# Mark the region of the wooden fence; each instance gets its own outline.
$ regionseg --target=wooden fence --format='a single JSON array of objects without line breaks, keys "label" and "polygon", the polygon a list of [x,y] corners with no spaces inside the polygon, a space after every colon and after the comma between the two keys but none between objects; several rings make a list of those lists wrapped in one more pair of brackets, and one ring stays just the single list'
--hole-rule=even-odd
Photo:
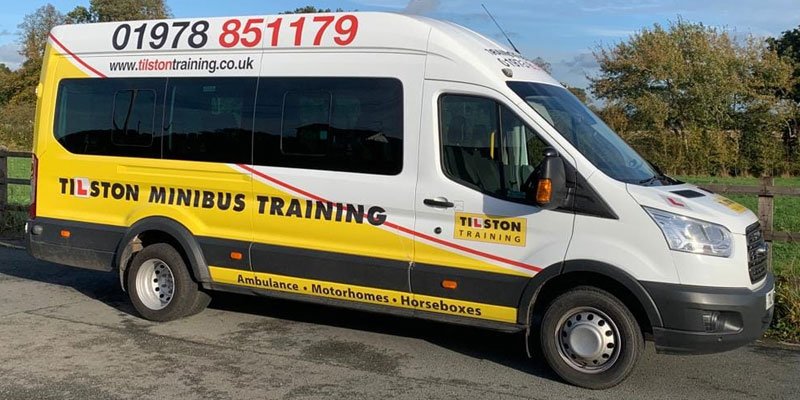
[{"label": "wooden fence", "polygon": [[700,184],[699,187],[720,194],[733,194],[758,195],[758,216],[764,236],[766,241],[770,242],[774,241],[781,242],[800,242],[800,233],[796,232],[774,232],[774,196],[800,196],[800,188],[796,187],[786,187],[774,186],[774,177],[763,177],[759,179],[759,185],[755,186],[747,186],[720,184]]},{"label": "wooden fence", "polygon": [[25,185],[30,185],[30,178],[8,178],[9,171],[8,162],[8,158],[31,158],[33,154],[26,152],[19,152],[7,151],[0,149],[0,211],[28,211],[28,205],[10,204],[8,202],[8,184]]},{"label": "wooden fence", "polygon": [[[735,194],[758,195],[758,215],[764,235],[766,241],[771,242],[775,241],[782,242],[800,242],[800,233],[790,232],[775,232],[773,223],[774,209],[774,196],[800,196],[800,187],[786,187],[774,186],[774,177],[761,177],[757,186],[749,186],[718,184],[699,184],[701,188],[720,194]],[[23,158],[30,158],[32,153],[22,152],[13,152],[0,150],[0,211],[27,211],[28,207],[24,205],[18,205],[8,204],[8,184],[30,185],[30,179],[8,178],[8,158],[14,157]]]}]

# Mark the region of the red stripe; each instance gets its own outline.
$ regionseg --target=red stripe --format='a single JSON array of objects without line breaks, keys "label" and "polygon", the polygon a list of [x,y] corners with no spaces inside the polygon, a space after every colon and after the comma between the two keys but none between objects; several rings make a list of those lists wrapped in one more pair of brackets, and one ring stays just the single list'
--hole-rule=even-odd
[{"label": "red stripe", "polygon": [[[482,257],[497,261],[536,272],[541,271],[541,268],[528,264],[505,258],[463,246],[421,233],[399,225],[386,221],[383,225],[402,232],[439,244]],[[239,167],[269,181],[314,200],[318,201],[331,203],[332,202],[274,178],[243,164],[238,164]]]},{"label": "red stripe", "polygon": [[69,50],[59,41],[55,37],[51,32],[49,36],[53,41],[56,44],[64,51],[86,68],[88,69],[97,75],[102,78],[106,78],[106,76],[91,66]]}]

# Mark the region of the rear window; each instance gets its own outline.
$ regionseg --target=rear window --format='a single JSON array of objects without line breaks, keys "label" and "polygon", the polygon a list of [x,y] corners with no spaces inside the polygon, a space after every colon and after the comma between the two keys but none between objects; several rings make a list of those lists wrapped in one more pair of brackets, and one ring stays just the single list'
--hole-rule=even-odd
[{"label": "rear window", "polygon": [[163,98],[165,79],[69,79],[60,81],[55,120],[55,138],[70,152],[80,154],[160,158],[161,154],[159,137],[160,109],[159,98]]}]

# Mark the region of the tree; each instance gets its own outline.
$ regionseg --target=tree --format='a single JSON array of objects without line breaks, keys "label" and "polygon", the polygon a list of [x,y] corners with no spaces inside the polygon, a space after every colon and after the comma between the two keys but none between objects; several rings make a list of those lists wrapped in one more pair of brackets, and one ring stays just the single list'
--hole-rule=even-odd
[{"label": "tree", "polygon": [[[798,145],[800,133],[800,27],[794,29],[783,32],[779,38],[768,38],[767,43],[770,49],[775,51],[779,56],[784,57],[793,63],[793,71],[794,85],[788,93],[780,92],[777,94],[781,97],[794,102],[795,109],[794,116],[791,120],[787,122],[787,128],[784,137],[787,149],[796,151]],[[796,154],[794,158],[800,158]]]},{"label": "tree", "polygon": [[564,86],[575,96],[584,104],[588,104],[588,97],[585,89],[582,88],[572,87],[565,83],[562,83],[563,87]]},{"label": "tree", "polygon": [[727,31],[679,19],[665,28],[657,24],[651,29],[643,29],[628,40],[607,48],[599,48],[594,54],[600,66],[600,75],[590,79],[591,89],[595,96],[615,108],[614,116],[627,115],[626,131],[619,132],[648,158],[671,172],[716,174],[743,173],[755,174],[789,172],[798,166],[792,160],[792,154],[782,141],[787,119],[791,112],[776,94],[792,87],[791,65],[768,48],[765,42],[752,38],[739,42]]},{"label": "tree", "polygon": [[164,0],[91,0],[89,8],[78,6],[67,14],[67,22],[74,23],[105,22],[139,20],[160,19],[171,18],[171,13]]},{"label": "tree", "polygon": [[94,18],[90,10],[83,6],[76,6],[73,10],[67,13],[66,16],[67,23],[74,24],[86,23],[93,22]]},{"label": "tree", "polygon": [[794,70],[793,74],[795,82],[791,92],[788,97],[792,98],[795,102],[800,103],[800,26],[792,30],[788,30],[783,32],[779,38],[768,38],[767,43],[770,49],[776,52],[779,56],[787,58],[793,62]]},{"label": "tree", "polygon": [[340,8],[332,11],[330,8],[326,9],[319,9],[313,6],[308,6],[296,8],[295,10],[287,10],[278,14],[290,14],[313,13],[322,13],[339,12],[343,12],[344,10]]},{"label": "tree", "polygon": [[55,26],[64,23],[65,19],[64,15],[56,10],[53,5],[49,4],[41,7],[31,14],[25,16],[22,23],[18,27],[20,30],[20,36],[19,43],[21,46],[20,54],[26,58],[25,64],[32,60],[39,60],[42,58],[50,30]]},{"label": "tree", "polygon": [[18,25],[20,31],[18,42],[21,48],[20,53],[25,59],[20,69],[4,76],[2,80],[2,88],[0,88],[0,101],[15,103],[30,103],[35,102],[34,88],[38,82],[42,61],[50,30],[55,26],[65,22],[65,16],[55,9],[54,5],[48,4],[41,7],[31,14],[25,16],[22,23]]}]

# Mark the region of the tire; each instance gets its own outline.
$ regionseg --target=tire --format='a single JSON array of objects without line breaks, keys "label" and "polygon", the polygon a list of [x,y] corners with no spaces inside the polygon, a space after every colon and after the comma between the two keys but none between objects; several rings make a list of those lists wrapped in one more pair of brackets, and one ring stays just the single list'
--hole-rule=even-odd
[{"label": "tire", "polygon": [[617,385],[626,379],[635,367],[644,349],[644,343],[641,330],[635,318],[623,303],[608,292],[590,286],[580,286],[557,297],[548,305],[541,322],[541,329],[539,333],[542,354],[553,371],[568,383],[590,389],[606,389]]},{"label": "tire", "polygon": [[162,322],[174,320],[198,313],[204,309],[210,302],[210,297],[204,292],[200,290],[198,285],[192,278],[183,259],[176,249],[166,243],[158,243],[146,247],[135,255],[131,264],[127,271],[127,281],[129,297],[134,307],[142,317],[149,320]]}]

